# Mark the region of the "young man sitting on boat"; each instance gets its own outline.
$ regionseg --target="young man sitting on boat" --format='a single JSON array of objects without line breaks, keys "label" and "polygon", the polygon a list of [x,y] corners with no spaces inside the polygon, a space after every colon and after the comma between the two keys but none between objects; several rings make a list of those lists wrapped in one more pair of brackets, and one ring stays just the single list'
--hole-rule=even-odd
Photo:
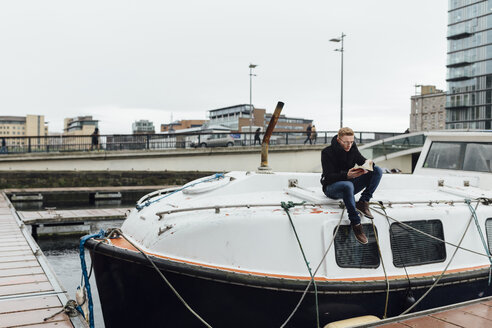
[{"label": "young man sitting on boat", "polygon": [[[362,244],[367,244],[368,240],[363,231],[359,214],[359,212],[369,219],[374,219],[369,209],[369,202],[381,179],[382,175],[382,170],[378,167],[373,165],[372,161],[367,161],[360,153],[354,141],[354,133],[352,129],[345,127],[339,130],[337,135],[332,138],[331,145],[323,149],[321,156],[322,166],[323,172],[321,181],[325,195],[332,199],[343,199],[356,240]],[[364,189],[358,202],[355,202],[354,195]],[[367,169],[353,167],[364,165]],[[368,166],[363,164],[368,162]]]}]

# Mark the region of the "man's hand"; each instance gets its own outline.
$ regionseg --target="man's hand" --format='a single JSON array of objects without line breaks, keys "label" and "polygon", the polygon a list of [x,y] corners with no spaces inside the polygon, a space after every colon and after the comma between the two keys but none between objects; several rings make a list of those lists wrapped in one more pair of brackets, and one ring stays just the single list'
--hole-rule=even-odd
[{"label": "man's hand", "polygon": [[367,173],[369,171],[359,168],[355,169],[353,168],[348,171],[347,176],[348,179],[353,179],[358,177]]}]

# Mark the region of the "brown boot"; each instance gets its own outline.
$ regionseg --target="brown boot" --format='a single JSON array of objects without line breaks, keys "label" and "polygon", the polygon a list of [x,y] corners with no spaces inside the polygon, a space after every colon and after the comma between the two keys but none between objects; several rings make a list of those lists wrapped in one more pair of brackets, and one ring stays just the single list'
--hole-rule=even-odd
[{"label": "brown boot", "polygon": [[363,244],[367,244],[368,242],[368,240],[363,231],[362,226],[360,223],[356,225],[353,225],[352,228],[356,239],[359,243]]},{"label": "brown boot", "polygon": [[374,219],[374,218],[369,209],[369,202],[365,201],[359,201],[357,202],[356,203],[356,207],[359,212],[366,217],[372,220]]}]

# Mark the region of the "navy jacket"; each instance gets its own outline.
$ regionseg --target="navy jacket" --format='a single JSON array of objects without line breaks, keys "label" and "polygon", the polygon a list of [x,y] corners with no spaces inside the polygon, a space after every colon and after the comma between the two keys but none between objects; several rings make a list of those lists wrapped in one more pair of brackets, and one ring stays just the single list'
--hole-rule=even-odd
[{"label": "navy jacket", "polygon": [[361,155],[355,143],[352,145],[351,149],[347,152],[341,147],[337,140],[337,134],[331,139],[331,145],[323,149],[321,156],[322,167],[323,171],[321,181],[324,190],[326,186],[338,181],[346,181],[348,172],[355,164],[362,165],[367,159]]}]

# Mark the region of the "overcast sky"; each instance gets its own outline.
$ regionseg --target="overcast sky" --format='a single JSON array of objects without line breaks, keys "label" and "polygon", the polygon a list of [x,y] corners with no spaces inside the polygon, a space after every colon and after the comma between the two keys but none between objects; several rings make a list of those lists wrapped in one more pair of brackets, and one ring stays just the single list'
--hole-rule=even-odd
[{"label": "overcast sky", "polygon": [[158,132],[161,123],[169,123],[170,119],[205,119],[208,110],[249,102],[249,63],[257,64],[253,85],[253,104],[272,113],[277,101],[285,102],[283,115],[313,119],[318,130],[336,130],[339,125],[340,95],[340,53],[335,51],[338,45],[328,41],[345,33],[344,76],[344,125],[363,131],[403,131],[409,126],[410,98],[415,92],[414,84],[431,84],[445,90],[447,0],[427,0],[283,1],[256,0],[240,1],[210,0],[152,1],[100,0],[94,1],[13,0],[0,2],[0,115],[41,114],[48,121],[50,132],[62,132],[64,118],[91,114],[98,121],[102,134],[131,133],[132,122],[139,119],[152,120]]}]

